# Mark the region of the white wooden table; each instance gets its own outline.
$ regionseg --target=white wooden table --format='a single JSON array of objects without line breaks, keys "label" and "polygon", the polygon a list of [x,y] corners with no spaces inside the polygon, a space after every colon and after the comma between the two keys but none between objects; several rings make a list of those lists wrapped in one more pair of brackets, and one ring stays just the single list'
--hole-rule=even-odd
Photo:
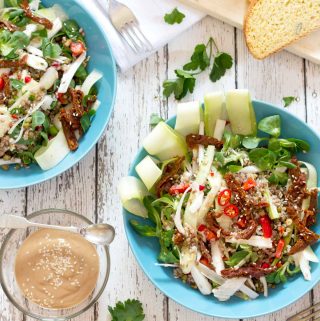
[{"label": "white wooden table", "polygon": [[[212,319],[192,312],[177,304],[159,292],[144,275],[131,253],[124,233],[120,203],[117,194],[117,185],[121,177],[127,174],[130,164],[149,128],[149,117],[151,113],[158,112],[165,118],[175,113],[175,102],[163,100],[161,87],[162,81],[173,75],[173,70],[187,61],[195,45],[200,42],[206,42],[210,35],[214,37],[222,50],[231,53],[235,61],[233,69],[218,83],[212,84],[206,75],[199,77],[195,92],[188,99],[202,99],[205,93],[220,89],[249,88],[256,98],[280,105],[283,96],[299,96],[299,102],[289,107],[290,111],[320,130],[320,121],[318,107],[320,103],[320,67],[306,61],[286,52],[280,53],[264,61],[256,61],[249,55],[245,45],[242,32],[211,18],[207,17],[180,37],[125,74],[118,74],[118,96],[112,118],[106,131],[96,147],[77,165],[62,175],[45,183],[30,188],[6,192],[0,191],[0,212],[25,215],[41,209],[53,207],[73,210],[99,222],[108,221],[116,227],[117,236],[111,248],[112,266],[110,280],[104,295],[97,305],[76,321],[107,321],[107,307],[119,300],[130,298],[139,298],[143,303],[147,321],[207,321]],[[320,287],[316,287],[312,292],[306,295],[296,303],[281,311],[258,319],[280,321],[315,302],[320,300]],[[29,320],[11,306],[0,289],[0,321],[24,321]]]}]

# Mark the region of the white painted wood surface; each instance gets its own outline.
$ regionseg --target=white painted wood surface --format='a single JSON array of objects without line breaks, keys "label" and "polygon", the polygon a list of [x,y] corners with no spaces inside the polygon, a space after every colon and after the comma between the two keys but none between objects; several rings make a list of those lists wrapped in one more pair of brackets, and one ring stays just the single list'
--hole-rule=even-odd
[{"label": "white painted wood surface", "polygon": [[[320,130],[320,121],[318,107],[320,103],[320,84],[319,79],[320,67],[312,64],[287,52],[283,52],[263,61],[256,61],[249,55],[244,43],[242,32],[213,18],[207,17],[200,23],[158,52],[129,71],[125,74],[118,74],[118,95],[113,116],[106,131],[96,147],[80,163],[64,174],[48,182],[26,189],[8,192],[0,191],[0,208],[2,213],[12,213],[24,215],[40,209],[53,207],[64,208],[81,213],[94,220],[111,222],[116,228],[117,236],[111,248],[112,263],[110,280],[105,293],[97,305],[75,321],[108,321],[107,305],[114,305],[115,301],[138,297],[143,302],[147,321],[208,321],[214,319],[193,313],[164,296],[149,282],[136,262],[128,246],[124,232],[121,213],[121,209],[116,187],[119,179],[127,173],[129,166],[141,143],[143,138],[149,131],[148,123],[150,114],[156,111],[165,117],[175,114],[175,103],[171,98],[168,102],[162,98],[161,89],[162,81],[173,74],[174,69],[181,66],[189,57],[194,45],[213,36],[222,50],[230,52],[235,59],[234,68],[218,83],[212,84],[205,75],[199,77],[195,92],[185,100],[201,99],[205,93],[211,90],[235,88],[249,88],[257,99],[265,100],[280,105],[283,96],[293,95],[299,97],[299,102],[289,107],[290,111]],[[257,321],[284,321],[287,317],[308,306],[314,301],[320,301],[320,286],[291,306],[279,312],[257,319]],[[2,291],[0,289],[0,321],[29,321],[9,304]]]}]

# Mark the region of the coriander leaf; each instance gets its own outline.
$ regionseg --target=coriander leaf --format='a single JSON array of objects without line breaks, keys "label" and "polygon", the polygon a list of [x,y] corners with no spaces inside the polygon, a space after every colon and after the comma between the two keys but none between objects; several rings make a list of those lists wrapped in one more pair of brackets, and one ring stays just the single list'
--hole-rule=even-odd
[{"label": "coriander leaf", "polygon": [[191,57],[191,62],[188,63],[183,66],[183,69],[187,71],[200,69],[202,71],[206,69],[210,64],[210,58],[207,53],[207,47],[203,44],[198,44],[195,48],[193,53]]},{"label": "coriander leaf", "polygon": [[298,97],[290,96],[286,96],[288,97],[283,97],[283,100],[282,98],[284,105],[284,107],[287,107],[291,105],[297,98]]},{"label": "coriander leaf", "polygon": [[141,321],[145,319],[145,316],[143,310],[142,303],[137,300],[130,300],[130,299],[123,302],[117,302],[115,307],[113,307],[109,306],[108,309],[112,317],[112,321]]},{"label": "coriander leaf", "polygon": [[90,111],[84,113],[80,120],[80,123],[83,130],[85,132],[90,128],[91,124],[91,120],[92,118],[95,114],[95,110],[91,109]]},{"label": "coriander leaf", "polygon": [[80,32],[80,28],[76,21],[74,20],[68,20],[63,23],[63,25],[62,32],[67,35],[67,36],[69,39],[78,40],[83,40],[83,37]]},{"label": "coriander leaf", "polygon": [[52,43],[48,38],[44,38],[42,42],[42,49],[44,57],[47,58],[55,59],[59,57],[62,51],[61,47],[57,44],[56,43]]},{"label": "coriander leaf", "polygon": [[272,168],[276,162],[277,158],[276,154],[270,150],[269,150],[265,148],[256,148],[258,149],[254,149],[249,152],[249,156],[250,160],[254,163],[262,170],[268,170],[272,169]]},{"label": "coriander leaf", "polygon": [[257,137],[244,137],[242,141],[243,148],[244,147],[248,149],[253,149],[258,147],[260,142],[264,139],[262,139]]},{"label": "coriander leaf", "polygon": [[151,237],[157,237],[156,231],[155,227],[151,227],[153,226],[138,224],[140,223],[135,220],[130,220],[130,223],[133,228],[136,232],[142,236]]},{"label": "coriander leaf", "polygon": [[267,117],[261,120],[258,125],[258,129],[274,137],[279,137],[281,133],[281,120],[279,115],[275,115],[273,116]]},{"label": "coriander leaf", "polygon": [[150,119],[150,123],[149,123],[151,127],[152,128],[153,128],[161,122],[164,122],[164,119],[159,116],[158,114],[154,113],[152,115],[151,113]]},{"label": "coriander leaf", "polygon": [[225,262],[228,266],[233,267],[235,266],[248,256],[250,253],[250,252],[246,250],[242,250],[234,253],[229,259],[230,260],[225,261]]},{"label": "coriander leaf", "polygon": [[44,124],[46,118],[44,113],[40,111],[35,111],[32,115],[32,128],[34,131],[36,127],[39,126],[43,125],[43,122]]},{"label": "coriander leaf", "polygon": [[176,8],[174,8],[171,13],[169,13],[165,14],[164,19],[164,21],[168,24],[172,25],[176,23],[179,24],[182,22],[185,17],[185,15]]},{"label": "coriander leaf", "polygon": [[17,90],[21,90],[25,84],[25,83],[17,79],[10,79],[10,81],[11,87]]},{"label": "coriander leaf", "polygon": [[186,78],[182,76],[185,72],[182,70],[177,70],[177,75],[179,75],[179,78],[172,80],[168,80],[164,81],[163,86],[163,95],[168,98],[172,93],[174,93],[175,99],[180,100],[186,96],[188,92],[193,93],[194,88],[196,79],[192,76],[191,75],[186,73]]},{"label": "coriander leaf", "polygon": [[227,70],[231,68],[233,65],[233,60],[231,56],[227,53],[222,52],[218,52],[214,59],[213,67],[210,74],[210,78],[212,82],[215,82],[222,78],[225,74]]}]

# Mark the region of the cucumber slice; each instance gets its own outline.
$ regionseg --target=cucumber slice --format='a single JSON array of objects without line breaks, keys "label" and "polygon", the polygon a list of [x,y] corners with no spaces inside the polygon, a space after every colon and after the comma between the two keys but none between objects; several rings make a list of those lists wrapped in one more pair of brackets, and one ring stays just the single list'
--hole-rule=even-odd
[{"label": "cucumber slice", "polygon": [[146,156],[135,168],[136,171],[139,176],[149,191],[150,191],[155,184],[160,178],[162,176],[162,172],[155,162],[152,157],[148,156]]},{"label": "cucumber slice", "polygon": [[199,127],[201,119],[201,114],[202,108],[201,110],[200,102],[196,101],[195,102],[181,103],[177,105],[177,116],[176,121],[175,130],[183,136],[185,136],[192,133],[194,134],[198,134],[199,132]]},{"label": "cucumber slice", "polygon": [[54,10],[51,8],[43,8],[38,10],[37,9],[36,14],[42,17],[46,18],[51,21],[54,21],[56,18],[56,14],[55,10]]},{"label": "cucumber slice", "polygon": [[216,125],[216,123],[218,119],[222,119],[223,111],[223,107],[225,99],[224,93],[222,92],[214,92],[216,93],[211,93],[206,95],[204,98],[204,114],[205,130],[205,134],[209,136],[213,136]]},{"label": "cucumber slice", "polygon": [[62,161],[69,153],[70,151],[67,141],[64,134],[63,130],[60,130],[58,134],[53,139],[49,141],[47,146],[42,147],[35,153],[34,157],[38,164],[42,170],[48,170],[52,168]]},{"label": "cucumber slice", "polygon": [[255,135],[257,131],[257,126],[255,114],[252,104],[249,92],[248,90],[233,90],[226,93],[226,106],[233,134],[243,135],[247,136],[251,135]]},{"label": "cucumber slice", "polygon": [[272,200],[269,189],[267,189],[264,194],[264,196],[269,204],[269,207],[267,209],[270,219],[275,220],[273,219],[277,219],[281,216],[280,215],[277,209]]},{"label": "cucumber slice", "polygon": [[160,122],[153,130],[145,139],[143,143],[144,149],[151,155],[155,156],[161,160],[165,160],[179,156],[186,156],[188,151],[186,143],[184,139],[174,130],[164,122]]},{"label": "cucumber slice", "polygon": [[143,198],[147,195],[148,191],[142,182],[137,178],[132,176],[128,176],[121,179],[118,188],[118,192],[121,199],[122,205],[125,209],[131,213],[142,217],[147,218],[147,211],[143,204]]}]

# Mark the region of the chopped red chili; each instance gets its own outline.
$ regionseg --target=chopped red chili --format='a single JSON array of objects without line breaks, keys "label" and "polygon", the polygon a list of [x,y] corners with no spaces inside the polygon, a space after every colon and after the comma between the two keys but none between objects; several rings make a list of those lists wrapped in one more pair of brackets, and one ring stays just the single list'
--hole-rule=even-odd
[{"label": "chopped red chili", "polygon": [[280,239],[277,246],[276,251],[275,257],[277,258],[281,258],[282,254],[284,249],[285,243],[284,239]]},{"label": "chopped red chili", "polygon": [[232,191],[230,189],[226,189],[222,191],[218,194],[218,204],[221,206],[225,206],[229,204],[231,199],[232,193]]},{"label": "chopped red chili", "polygon": [[268,216],[262,216],[260,219],[260,223],[262,228],[264,238],[271,238],[272,234],[272,230],[271,221]]},{"label": "chopped red chili", "polygon": [[228,205],[224,210],[224,214],[230,217],[230,218],[234,218],[238,216],[239,214],[239,209],[236,205],[232,204]]},{"label": "chopped red chili", "polygon": [[256,181],[252,178],[248,178],[243,184],[242,188],[246,191],[247,191],[256,186],[257,185]]}]

